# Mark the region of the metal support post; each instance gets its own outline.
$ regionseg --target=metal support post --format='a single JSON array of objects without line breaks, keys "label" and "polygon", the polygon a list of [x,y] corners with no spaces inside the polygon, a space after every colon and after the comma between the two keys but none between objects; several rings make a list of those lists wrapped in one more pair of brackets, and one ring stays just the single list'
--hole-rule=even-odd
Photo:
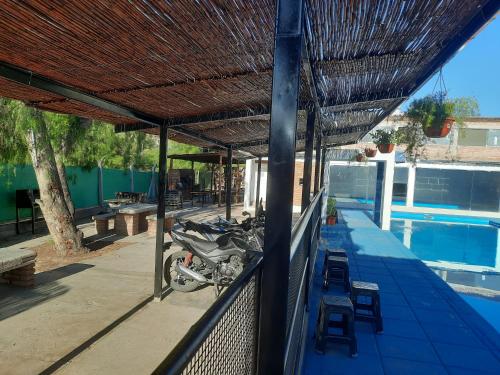
[{"label": "metal support post", "polygon": [[304,162],[302,184],[302,199],[301,212],[304,212],[310,204],[311,180],[312,163],[312,159],[314,139],[315,115],[315,111],[311,110],[307,112],[307,121],[305,139],[305,145]]},{"label": "metal support post", "polygon": [[255,214],[256,216],[259,209],[260,193],[261,175],[261,171],[262,157],[258,157],[257,168],[257,177],[256,188],[255,207]]},{"label": "metal support post", "polygon": [[383,189],[385,170],[385,163],[382,161],[376,163],[377,167],[376,168],[377,171],[376,176],[376,186],[374,206],[374,221],[376,225],[381,226],[382,214],[382,209]]},{"label": "metal support post", "polygon": [[165,205],[165,185],[166,167],[167,147],[168,130],[165,126],[161,126],[160,129],[159,162],[158,181],[158,196],[157,219],[156,237],[155,260],[154,291],[154,301],[161,301],[163,272],[163,257],[164,235]]},{"label": "metal support post", "polygon": [[230,146],[227,150],[226,173],[226,181],[225,185],[226,193],[226,220],[230,220],[231,218],[231,209],[232,187],[232,149]]},{"label": "metal support post", "polygon": [[314,197],[319,191],[319,175],[320,171],[321,155],[321,141],[322,143],[321,131],[319,131],[316,138],[315,159],[315,164],[314,185]]},{"label": "metal support post", "polygon": [[326,162],[326,147],[322,149],[321,169],[320,172],[320,187],[323,187],[324,185],[324,178]]},{"label": "metal support post", "polygon": [[218,182],[218,207],[222,206],[221,205],[222,193],[222,155],[219,155],[219,163]]},{"label": "metal support post", "polygon": [[272,92],[267,189],[263,270],[261,285],[261,303],[259,323],[258,374],[282,375],[285,370],[288,291],[292,219],[292,205],[294,178],[296,133],[301,60],[303,0],[278,0],[277,7]]}]

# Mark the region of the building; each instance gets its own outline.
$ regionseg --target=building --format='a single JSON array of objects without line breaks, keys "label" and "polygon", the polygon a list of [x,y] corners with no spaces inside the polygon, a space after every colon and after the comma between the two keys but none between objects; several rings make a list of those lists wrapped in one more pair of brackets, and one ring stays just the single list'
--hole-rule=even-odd
[{"label": "building", "polygon": [[[453,127],[450,133],[447,137],[440,139],[429,139],[425,152],[427,160],[440,161],[450,161],[496,163],[500,163],[500,118],[478,117],[466,118],[465,125],[461,128]],[[354,145],[342,146],[343,149],[363,149],[366,147],[375,147],[371,141],[371,134],[378,129],[397,128],[407,125],[404,117],[399,115],[389,117],[383,121],[369,133],[361,139],[361,141]],[[404,146],[398,146],[396,150],[403,151]]]}]

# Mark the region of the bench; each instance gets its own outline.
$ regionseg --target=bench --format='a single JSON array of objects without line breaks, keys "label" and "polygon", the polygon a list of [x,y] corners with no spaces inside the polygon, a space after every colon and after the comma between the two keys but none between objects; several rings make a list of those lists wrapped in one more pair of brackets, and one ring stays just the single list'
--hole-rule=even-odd
[{"label": "bench", "polygon": [[37,255],[33,250],[25,249],[18,249],[8,248],[0,250],[0,276],[10,284],[15,286],[30,287],[34,287],[35,260]]},{"label": "bench", "polygon": [[92,220],[96,221],[95,222],[95,227],[97,234],[104,234],[108,232],[109,230],[109,221],[110,219],[114,219],[116,215],[114,212],[108,212],[110,213],[105,213],[92,216]]},{"label": "bench", "polygon": [[[155,213],[154,215],[150,215],[146,217],[148,224],[147,234],[150,236],[156,236],[157,226],[157,216]],[[164,231],[169,233],[172,230],[175,223],[175,214],[172,212],[167,212],[169,213],[165,213],[164,230]]]}]

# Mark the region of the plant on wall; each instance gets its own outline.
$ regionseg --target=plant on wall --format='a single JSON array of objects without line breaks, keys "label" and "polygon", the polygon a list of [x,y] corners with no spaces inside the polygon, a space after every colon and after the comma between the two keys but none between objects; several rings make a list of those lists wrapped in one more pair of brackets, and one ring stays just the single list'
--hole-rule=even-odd
[{"label": "plant on wall", "polygon": [[386,129],[379,129],[373,133],[372,137],[373,141],[377,146],[378,150],[382,153],[388,153],[392,152],[396,143],[397,139],[397,131],[394,129],[384,130]]}]

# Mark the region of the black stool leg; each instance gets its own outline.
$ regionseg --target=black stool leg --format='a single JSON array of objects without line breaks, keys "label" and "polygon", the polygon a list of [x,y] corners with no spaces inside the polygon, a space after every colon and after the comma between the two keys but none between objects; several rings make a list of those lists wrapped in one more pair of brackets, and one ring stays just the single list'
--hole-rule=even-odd
[{"label": "black stool leg", "polygon": [[328,330],[328,317],[325,313],[325,309],[323,303],[321,303],[320,308],[316,329],[315,351],[323,355],[325,351],[325,345],[327,331],[326,333],[324,329]]},{"label": "black stool leg", "polygon": [[380,297],[377,293],[377,295],[373,297],[374,312],[376,323],[376,332],[378,333],[382,333],[383,331],[383,323],[381,314]]},{"label": "black stool leg", "polygon": [[344,269],[344,291],[346,292],[350,291],[350,277],[348,265],[346,269]]},{"label": "black stool leg", "polygon": [[357,355],[357,342],[355,334],[354,321],[354,317],[349,315],[348,320],[348,327],[350,342],[349,346],[350,348],[350,353],[351,357],[356,357]]}]

